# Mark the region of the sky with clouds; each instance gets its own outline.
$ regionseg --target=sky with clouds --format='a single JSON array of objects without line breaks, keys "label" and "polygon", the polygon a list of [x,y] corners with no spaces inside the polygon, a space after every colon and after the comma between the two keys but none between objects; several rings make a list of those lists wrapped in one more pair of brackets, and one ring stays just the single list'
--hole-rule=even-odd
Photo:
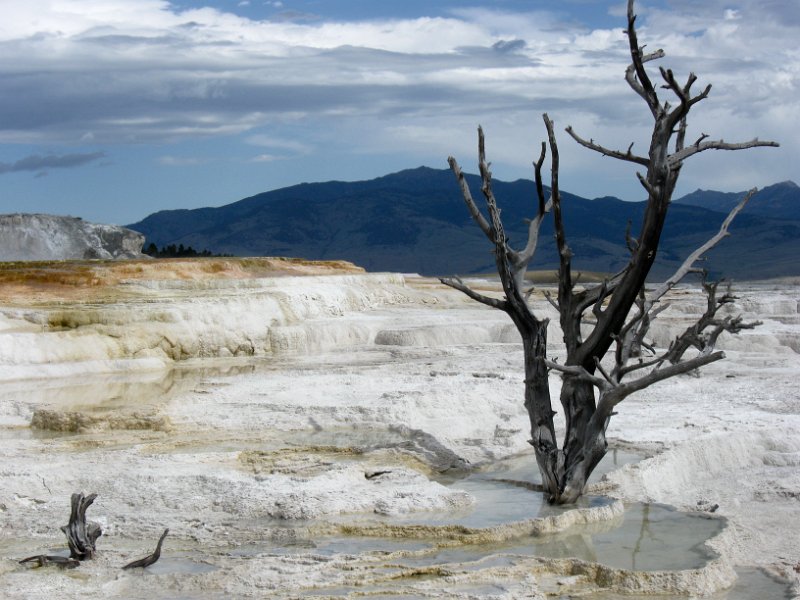
[{"label": "sky with clouds", "polygon": [[[605,146],[647,150],[650,111],[622,79],[628,61],[623,2],[616,0],[173,0],[0,0],[0,212],[43,212],[79,216],[92,221],[126,224],[161,209],[220,206],[257,193],[306,181],[366,179],[421,165],[446,169],[446,156],[455,155],[467,171],[475,172],[476,126],[483,125],[495,177],[506,180],[529,176],[544,133],[540,115],[547,111],[559,129],[562,189],[588,197],[615,195],[627,200],[643,199],[634,168],[579,147],[562,130],[568,125]],[[728,141],[775,139],[783,147],[700,154],[685,165],[678,193],[700,188],[736,191],[800,177],[797,165],[800,147],[800,2],[793,0],[649,0],[637,3],[640,42],[668,53],[661,63],[685,78],[691,70],[698,74],[698,88],[712,82],[711,96],[693,109],[688,137],[705,134]]]}]

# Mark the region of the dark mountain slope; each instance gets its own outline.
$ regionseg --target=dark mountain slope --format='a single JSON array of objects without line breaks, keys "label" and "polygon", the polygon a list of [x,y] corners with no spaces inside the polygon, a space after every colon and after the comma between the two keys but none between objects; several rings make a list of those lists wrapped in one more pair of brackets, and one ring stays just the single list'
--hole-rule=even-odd
[{"label": "dark mountain slope", "polygon": [[[745,214],[750,214],[777,219],[800,220],[800,187],[792,181],[786,181],[762,188],[750,201],[743,212]],[[739,202],[746,192],[726,193],[699,189],[691,193],[675,201],[675,202],[727,213]]]},{"label": "dark mountain slope", "polygon": [[[148,241],[160,246],[173,243],[237,255],[271,255],[350,260],[372,271],[419,272],[425,274],[488,273],[494,270],[491,246],[469,216],[451,171],[421,167],[367,181],[303,184],[260,194],[222,207],[156,213],[129,227],[146,235]],[[625,230],[628,220],[633,221],[632,232],[635,237],[645,204],[625,202],[615,198],[585,199],[563,192],[563,203],[568,236],[576,268],[595,271],[616,271],[626,264]],[[713,271],[740,278],[757,278],[800,273],[795,257],[800,249],[800,223],[743,214],[734,226],[733,235],[714,252],[708,266]],[[725,215],[700,207],[677,203],[672,206],[655,275],[663,276],[717,230]],[[495,181],[493,186],[510,240],[520,246],[528,236],[524,220],[535,212],[535,186],[530,180]],[[543,228],[534,269],[554,268],[557,262],[552,235],[552,225],[549,219]],[[467,176],[477,201],[481,202],[479,178]]]}]

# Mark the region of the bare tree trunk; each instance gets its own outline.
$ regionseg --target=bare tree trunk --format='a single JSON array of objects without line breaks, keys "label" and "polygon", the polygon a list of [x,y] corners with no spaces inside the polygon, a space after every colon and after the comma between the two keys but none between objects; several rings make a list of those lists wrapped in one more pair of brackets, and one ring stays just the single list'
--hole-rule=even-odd
[{"label": "bare tree trunk", "polygon": [[557,498],[558,503],[572,503],[581,495],[590,474],[606,453],[607,445],[605,437],[605,427],[598,430],[593,426],[595,410],[594,388],[592,384],[576,377],[567,376],[563,378],[561,393],[561,403],[564,408],[567,422],[564,443],[564,472],[561,492]]},{"label": "bare tree trunk", "polygon": [[546,330],[541,329],[537,335],[523,336],[523,346],[526,378],[525,383],[525,406],[529,414],[531,429],[531,444],[534,448],[544,490],[550,503],[567,504],[575,502],[582,493],[588,478],[607,452],[607,443],[605,435],[606,423],[600,423],[596,418],[594,386],[578,377],[565,376],[560,397],[566,420],[566,430],[562,449],[558,448],[553,418],[556,414],[550,406],[548,380],[542,375],[549,369],[544,350],[546,346]]},{"label": "bare tree trunk", "polygon": [[525,404],[530,420],[531,438],[529,442],[534,448],[537,462],[543,481],[543,487],[552,503],[558,498],[561,478],[560,458],[561,454],[558,448],[553,418],[555,414],[552,410],[548,380],[548,368],[546,364],[547,330],[545,324],[523,334],[523,347],[525,374]]}]

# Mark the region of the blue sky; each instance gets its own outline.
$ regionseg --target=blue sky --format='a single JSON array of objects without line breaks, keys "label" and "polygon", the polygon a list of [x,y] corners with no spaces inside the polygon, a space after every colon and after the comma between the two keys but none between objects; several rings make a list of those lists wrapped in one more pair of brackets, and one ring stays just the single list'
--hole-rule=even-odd
[{"label": "blue sky", "polygon": [[[475,171],[475,129],[482,123],[496,178],[528,177],[543,134],[540,115],[546,111],[556,120],[562,157],[561,188],[588,197],[615,195],[631,201],[643,198],[633,169],[579,147],[562,131],[567,125],[607,146],[646,150],[649,112],[625,83],[624,2],[599,0],[524,1],[318,0],[0,0],[0,212],[42,212],[73,215],[99,222],[130,224],[157,210],[223,205],[256,193],[306,181],[366,179],[418,165],[446,168],[446,157],[453,153],[468,171]],[[757,137],[781,141],[782,148],[700,154],[685,166],[678,194],[700,188],[734,191],[800,177],[797,166],[800,143],[800,4],[794,0],[653,0],[637,3],[641,41],[668,54],[661,63],[685,77],[691,69],[700,77],[697,86],[713,83],[711,98],[696,107],[689,134],[736,141]]]}]

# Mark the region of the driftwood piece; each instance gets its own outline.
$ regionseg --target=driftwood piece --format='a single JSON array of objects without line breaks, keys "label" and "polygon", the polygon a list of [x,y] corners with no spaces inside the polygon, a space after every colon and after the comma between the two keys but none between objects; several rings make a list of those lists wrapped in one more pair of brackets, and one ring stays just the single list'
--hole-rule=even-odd
[{"label": "driftwood piece", "polygon": [[159,560],[163,542],[169,532],[169,529],[165,529],[161,536],[153,553],[141,559],[132,562],[122,567],[124,570],[136,568],[145,568],[152,565]]},{"label": "driftwood piece", "polygon": [[63,569],[70,569],[75,568],[80,565],[80,561],[71,558],[55,555],[36,555],[23,559],[19,561],[20,564],[35,563],[34,568],[53,565]]},{"label": "driftwood piece", "polygon": [[92,494],[86,496],[82,493],[74,493],[71,497],[71,512],[68,525],[61,527],[67,538],[70,550],[70,558],[80,561],[93,558],[96,551],[95,543],[102,533],[100,525],[93,522],[87,523],[85,514],[87,509],[94,501],[98,494]]}]

